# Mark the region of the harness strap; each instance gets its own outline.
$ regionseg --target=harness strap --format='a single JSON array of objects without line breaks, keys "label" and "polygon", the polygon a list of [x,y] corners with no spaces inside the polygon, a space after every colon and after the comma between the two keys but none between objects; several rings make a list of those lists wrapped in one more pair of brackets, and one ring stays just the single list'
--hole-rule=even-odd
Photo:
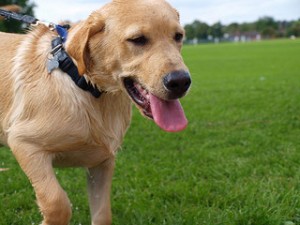
[{"label": "harness strap", "polygon": [[58,68],[62,70],[64,72],[69,75],[76,85],[83,90],[86,91],[90,92],[95,98],[99,98],[100,97],[102,93],[98,88],[87,82],[84,76],[80,76],[78,70],[76,66],[69,55],[67,53],[63,47],[63,44],[64,40],[62,37],[58,36],[52,42],[52,49],[55,49],[55,51],[51,53],[53,54],[53,59],[57,61],[58,63]]},{"label": "harness strap", "polygon": [[83,90],[91,93],[95,98],[99,98],[102,93],[99,89],[86,81],[85,77],[79,75],[78,69],[70,57],[65,50],[63,46],[67,39],[69,25],[62,26],[51,23],[47,23],[41,22],[37,19],[33,17],[28,15],[24,15],[13,12],[0,9],[0,16],[4,16],[7,19],[12,19],[26,23],[31,25],[36,26],[40,24],[44,24],[52,30],[56,30],[58,36],[52,42],[52,50],[51,55],[52,53],[53,58],[48,60],[48,71],[50,74],[53,70],[58,68],[70,76],[73,81],[77,86]]},{"label": "harness strap", "polygon": [[23,22],[29,24],[33,24],[33,25],[37,23],[38,21],[37,19],[33,17],[28,15],[24,15],[9,11],[8,11],[1,9],[0,10],[0,15],[6,18],[7,19],[12,19]]}]

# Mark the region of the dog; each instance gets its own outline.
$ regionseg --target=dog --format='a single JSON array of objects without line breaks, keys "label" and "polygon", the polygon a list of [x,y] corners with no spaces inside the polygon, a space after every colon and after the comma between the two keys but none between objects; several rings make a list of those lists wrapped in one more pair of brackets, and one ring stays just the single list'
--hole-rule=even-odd
[{"label": "dog", "polygon": [[[52,30],[41,23],[26,34],[0,34],[1,63],[0,72],[0,141],[9,147],[34,188],[39,208],[43,216],[42,225],[68,225],[72,214],[70,201],[56,178],[53,167],[82,167],[87,169],[87,183],[92,225],[112,224],[110,193],[115,157],[131,121],[131,109],[134,104],[144,117],[154,121],[160,128],[168,132],[177,132],[186,128],[188,122],[178,99],[188,94],[191,84],[190,73],[181,56],[184,34],[184,30],[180,24],[179,14],[170,4],[163,0],[114,0],[93,13],[86,19],[71,27],[61,44],[53,47],[53,41],[58,37],[57,30]],[[56,66],[51,66],[51,62],[55,62],[57,46],[68,55],[82,80],[86,81],[86,90],[77,84],[67,72]]]}]

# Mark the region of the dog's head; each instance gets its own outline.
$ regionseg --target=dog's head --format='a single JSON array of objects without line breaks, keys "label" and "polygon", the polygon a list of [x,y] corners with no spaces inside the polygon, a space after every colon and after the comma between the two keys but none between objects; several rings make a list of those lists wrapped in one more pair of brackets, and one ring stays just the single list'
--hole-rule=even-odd
[{"label": "dog's head", "polygon": [[126,92],[144,116],[154,119],[155,123],[164,130],[172,132],[183,130],[187,126],[187,121],[180,103],[178,99],[184,96],[189,89],[191,82],[190,74],[184,63],[180,53],[184,36],[184,30],[180,24],[178,12],[164,0],[114,0],[101,9],[92,13],[89,18],[71,29],[66,46],[67,51],[77,64],[80,74],[84,74],[101,89],[109,91],[121,90]]}]

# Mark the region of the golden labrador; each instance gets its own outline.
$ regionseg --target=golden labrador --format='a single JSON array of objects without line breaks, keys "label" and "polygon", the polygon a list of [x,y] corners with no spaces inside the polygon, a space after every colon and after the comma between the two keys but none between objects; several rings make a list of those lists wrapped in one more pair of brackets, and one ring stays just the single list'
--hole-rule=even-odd
[{"label": "golden labrador", "polygon": [[111,224],[110,191],[116,153],[130,124],[132,101],[146,118],[152,119],[161,129],[171,132],[181,131],[186,127],[187,121],[179,101],[188,91],[191,81],[189,73],[180,54],[184,32],[180,25],[178,12],[163,0],[115,0],[89,15],[88,19],[73,26],[70,30],[63,46],[57,52],[64,51],[70,56],[87,84],[102,91],[101,96],[94,96],[91,91],[80,88],[73,78],[61,69],[50,65],[58,47],[51,42],[58,36],[57,31],[49,30],[48,26],[40,25],[25,35],[0,33],[0,47],[2,51],[0,59],[0,141],[10,147],[21,167],[31,182],[36,193],[37,201],[43,216],[43,225],[68,225],[71,217],[71,206],[67,195],[58,182],[52,166],[87,168],[88,187],[89,199],[93,225]]}]

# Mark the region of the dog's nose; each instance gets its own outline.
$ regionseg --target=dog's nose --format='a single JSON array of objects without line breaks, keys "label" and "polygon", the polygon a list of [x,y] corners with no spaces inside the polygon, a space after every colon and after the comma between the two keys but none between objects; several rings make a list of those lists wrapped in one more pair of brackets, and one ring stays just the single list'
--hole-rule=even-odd
[{"label": "dog's nose", "polygon": [[165,76],[163,81],[165,87],[169,93],[169,98],[172,99],[176,99],[182,97],[186,92],[189,88],[191,84],[191,80],[190,75],[187,71],[181,70],[177,71],[174,71]]}]

